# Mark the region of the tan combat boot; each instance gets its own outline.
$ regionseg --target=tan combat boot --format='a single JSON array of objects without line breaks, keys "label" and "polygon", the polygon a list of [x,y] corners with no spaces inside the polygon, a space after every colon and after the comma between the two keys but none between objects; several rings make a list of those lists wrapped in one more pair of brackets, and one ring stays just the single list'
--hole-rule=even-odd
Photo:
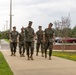
[{"label": "tan combat boot", "polygon": [[11,57],[13,54],[13,52],[11,52]]},{"label": "tan combat boot", "polygon": [[49,60],[51,60],[51,56],[49,56]]}]

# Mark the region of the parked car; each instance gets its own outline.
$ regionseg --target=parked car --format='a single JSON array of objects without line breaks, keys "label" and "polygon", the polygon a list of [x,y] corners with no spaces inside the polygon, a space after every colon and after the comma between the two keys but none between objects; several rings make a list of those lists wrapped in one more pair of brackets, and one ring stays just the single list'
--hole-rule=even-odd
[{"label": "parked car", "polygon": [[72,38],[68,37],[66,38],[56,37],[55,40],[56,43],[62,43],[62,41],[68,43],[76,43],[76,38]]},{"label": "parked car", "polygon": [[63,38],[63,42],[72,43],[76,43],[76,38]]},{"label": "parked car", "polygon": [[62,38],[60,37],[56,37],[55,40],[56,43],[61,43],[62,42]]}]

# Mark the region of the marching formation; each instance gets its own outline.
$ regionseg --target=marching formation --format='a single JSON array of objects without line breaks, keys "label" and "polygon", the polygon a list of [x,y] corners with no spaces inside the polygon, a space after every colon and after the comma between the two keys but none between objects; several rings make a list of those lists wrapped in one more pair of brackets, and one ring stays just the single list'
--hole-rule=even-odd
[{"label": "marching formation", "polygon": [[[33,22],[31,21],[29,21],[28,26],[25,28],[22,27],[21,30],[20,34],[17,30],[16,32],[16,27],[13,27],[13,29],[10,33],[9,36],[10,44],[11,56],[14,56],[12,55],[16,56],[16,53],[17,43],[19,43],[19,51],[20,57],[25,57],[25,50],[27,55],[27,60],[31,60],[29,59],[34,60],[33,53],[34,55],[34,42],[35,38],[37,41],[36,46],[36,56],[38,56],[39,50],[40,48],[41,50],[41,56],[44,57],[44,55],[46,59],[47,57],[47,50],[49,50],[49,55],[48,53],[49,57],[49,60],[51,60],[53,45],[53,43],[55,38],[55,34],[53,29],[52,28],[53,24],[51,23],[49,23],[47,28],[44,30],[42,30],[42,26],[38,26],[38,30],[35,34],[34,28],[33,30],[32,25]],[[36,38],[37,36],[37,39]]]}]

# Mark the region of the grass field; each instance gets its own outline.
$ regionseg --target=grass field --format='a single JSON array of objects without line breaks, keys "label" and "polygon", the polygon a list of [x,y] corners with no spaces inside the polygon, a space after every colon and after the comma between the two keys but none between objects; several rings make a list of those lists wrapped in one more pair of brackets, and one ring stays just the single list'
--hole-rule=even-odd
[{"label": "grass field", "polygon": [[0,75],[14,75],[10,68],[8,64],[4,58],[4,57],[0,51]]},{"label": "grass field", "polygon": [[53,56],[55,56],[67,59],[71,60],[76,61],[76,52],[65,52],[57,51],[53,51]]},{"label": "grass field", "polygon": [[8,42],[10,41],[7,39],[3,39]]}]

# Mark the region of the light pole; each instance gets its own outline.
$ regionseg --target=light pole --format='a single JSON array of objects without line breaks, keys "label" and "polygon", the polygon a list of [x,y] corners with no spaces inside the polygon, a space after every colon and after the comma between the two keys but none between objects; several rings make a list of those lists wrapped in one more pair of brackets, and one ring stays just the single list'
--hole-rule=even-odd
[{"label": "light pole", "polygon": [[5,24],[4,26],[4,32],[5,30]]},{"label": "light pole", "polygon": [[10,0],[10,33],[12,30],[12,0]]},{"label": "light pole", "polygon": [[8,30],[8,21],[6,21],[6,30]]}]

